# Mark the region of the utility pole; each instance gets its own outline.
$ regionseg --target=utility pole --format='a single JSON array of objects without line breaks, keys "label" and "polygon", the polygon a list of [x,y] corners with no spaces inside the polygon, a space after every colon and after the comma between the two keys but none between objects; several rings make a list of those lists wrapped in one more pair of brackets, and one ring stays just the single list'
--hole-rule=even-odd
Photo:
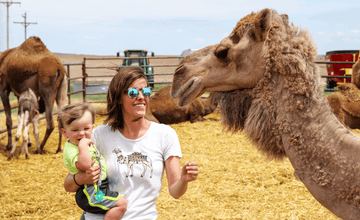
[{"label": "utility pole", "polygon": [[27,26],[29,26],[31,24],[37,24],[37,22],[27,22],[26,19],[26,11],[23,16],[22,14],[23,19],[24,17],[24,22],[15,22],[13,23],[18,23],[23,24],[23,25],[25,28],[25,41],[27,38]]},{"label": "utility pole", "polygon": [[6,5],[7,7],[7,49],[9,49],[9,7],[13,4],[21,4],[21,2],[5,1],[0,1],[0,3],[2,3]]}]

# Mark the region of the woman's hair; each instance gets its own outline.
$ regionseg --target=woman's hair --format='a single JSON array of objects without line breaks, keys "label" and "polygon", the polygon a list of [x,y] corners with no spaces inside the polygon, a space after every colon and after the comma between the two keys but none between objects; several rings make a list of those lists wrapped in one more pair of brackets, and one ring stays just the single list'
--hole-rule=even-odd
[{"label": "woman's hair", "polygon": [[107,94],[107,111],[105,115],[108,117],[104,120],[104,124],[108,124],[111,128],[112,132],[118,129],[123,129],[124,127],[123,111],[121,101],[124,91],[130,87],[132,83],[139,79],[144,78],[146,81],[146,77],[143,69],[137,66],[132,67],[125,67],[118,71],[119,72],[115,75],[110,83]]},{"label": "woman's hair", "polygon": [[76,103],[70,104],[66,106],[64,106],[59,110],[57,120],[58,120],[59,128],[64,128],[64,125],[68,125],[72,123],[74,121],[82,117],[87,110],[91,113],[92,117],[93,125],[95,122],[95,110],[93,106],[90,103],[86,102],[78,102]]}]

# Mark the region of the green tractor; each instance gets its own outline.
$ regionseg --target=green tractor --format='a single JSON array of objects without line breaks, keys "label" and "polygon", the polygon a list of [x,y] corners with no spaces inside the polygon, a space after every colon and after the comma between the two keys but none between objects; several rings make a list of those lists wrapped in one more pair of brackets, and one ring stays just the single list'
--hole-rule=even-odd
[{"label": "green tractor", "polygon": [[[147,58],[147,55],[148,51],[146,50],[138,50],[132,49],[134,50],[126,50],[123,52],[125,57],[121,66],[123,67],[126,66],[139,66],[143,69],[150,86],[153,90],[154,86],[154,75],[153,77],[154,72],[154,68],[150,66],[150,59]],[[132,58],[136,58],[138,57],[140,59],[126,59],[126,57]],[[117,52],[117,57],[119,57],[121,52]],[[151,56],[154,57],[154,52],[151,52]]]}]

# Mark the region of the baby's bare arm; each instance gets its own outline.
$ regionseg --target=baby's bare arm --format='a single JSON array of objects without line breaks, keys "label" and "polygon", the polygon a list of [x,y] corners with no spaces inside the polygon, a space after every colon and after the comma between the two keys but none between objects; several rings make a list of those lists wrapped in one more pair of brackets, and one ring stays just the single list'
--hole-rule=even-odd
[{"label": "baby's bare arm", "polygon": [[84,138],[80,140],[78,148],[79,148],[79,153],[78,160],[75,164],[78,170],[85,171],[91,168],[92,162],[91,156],[89,150],[90,145],[91,147],[92,142],[90,139]]}]

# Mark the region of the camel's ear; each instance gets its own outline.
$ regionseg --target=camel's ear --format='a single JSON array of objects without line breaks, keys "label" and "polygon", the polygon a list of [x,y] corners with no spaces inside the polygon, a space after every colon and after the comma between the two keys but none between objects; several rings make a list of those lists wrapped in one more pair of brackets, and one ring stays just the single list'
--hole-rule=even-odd
[{"label": "camel's ear", "polygon": [[271,20],[272,10],[268,9],[265,9],[257,13],[254,23],[254,32],[255,38],[259,41],[263,41],[265,40],[268,33],[268,31],[271,25]]}]

